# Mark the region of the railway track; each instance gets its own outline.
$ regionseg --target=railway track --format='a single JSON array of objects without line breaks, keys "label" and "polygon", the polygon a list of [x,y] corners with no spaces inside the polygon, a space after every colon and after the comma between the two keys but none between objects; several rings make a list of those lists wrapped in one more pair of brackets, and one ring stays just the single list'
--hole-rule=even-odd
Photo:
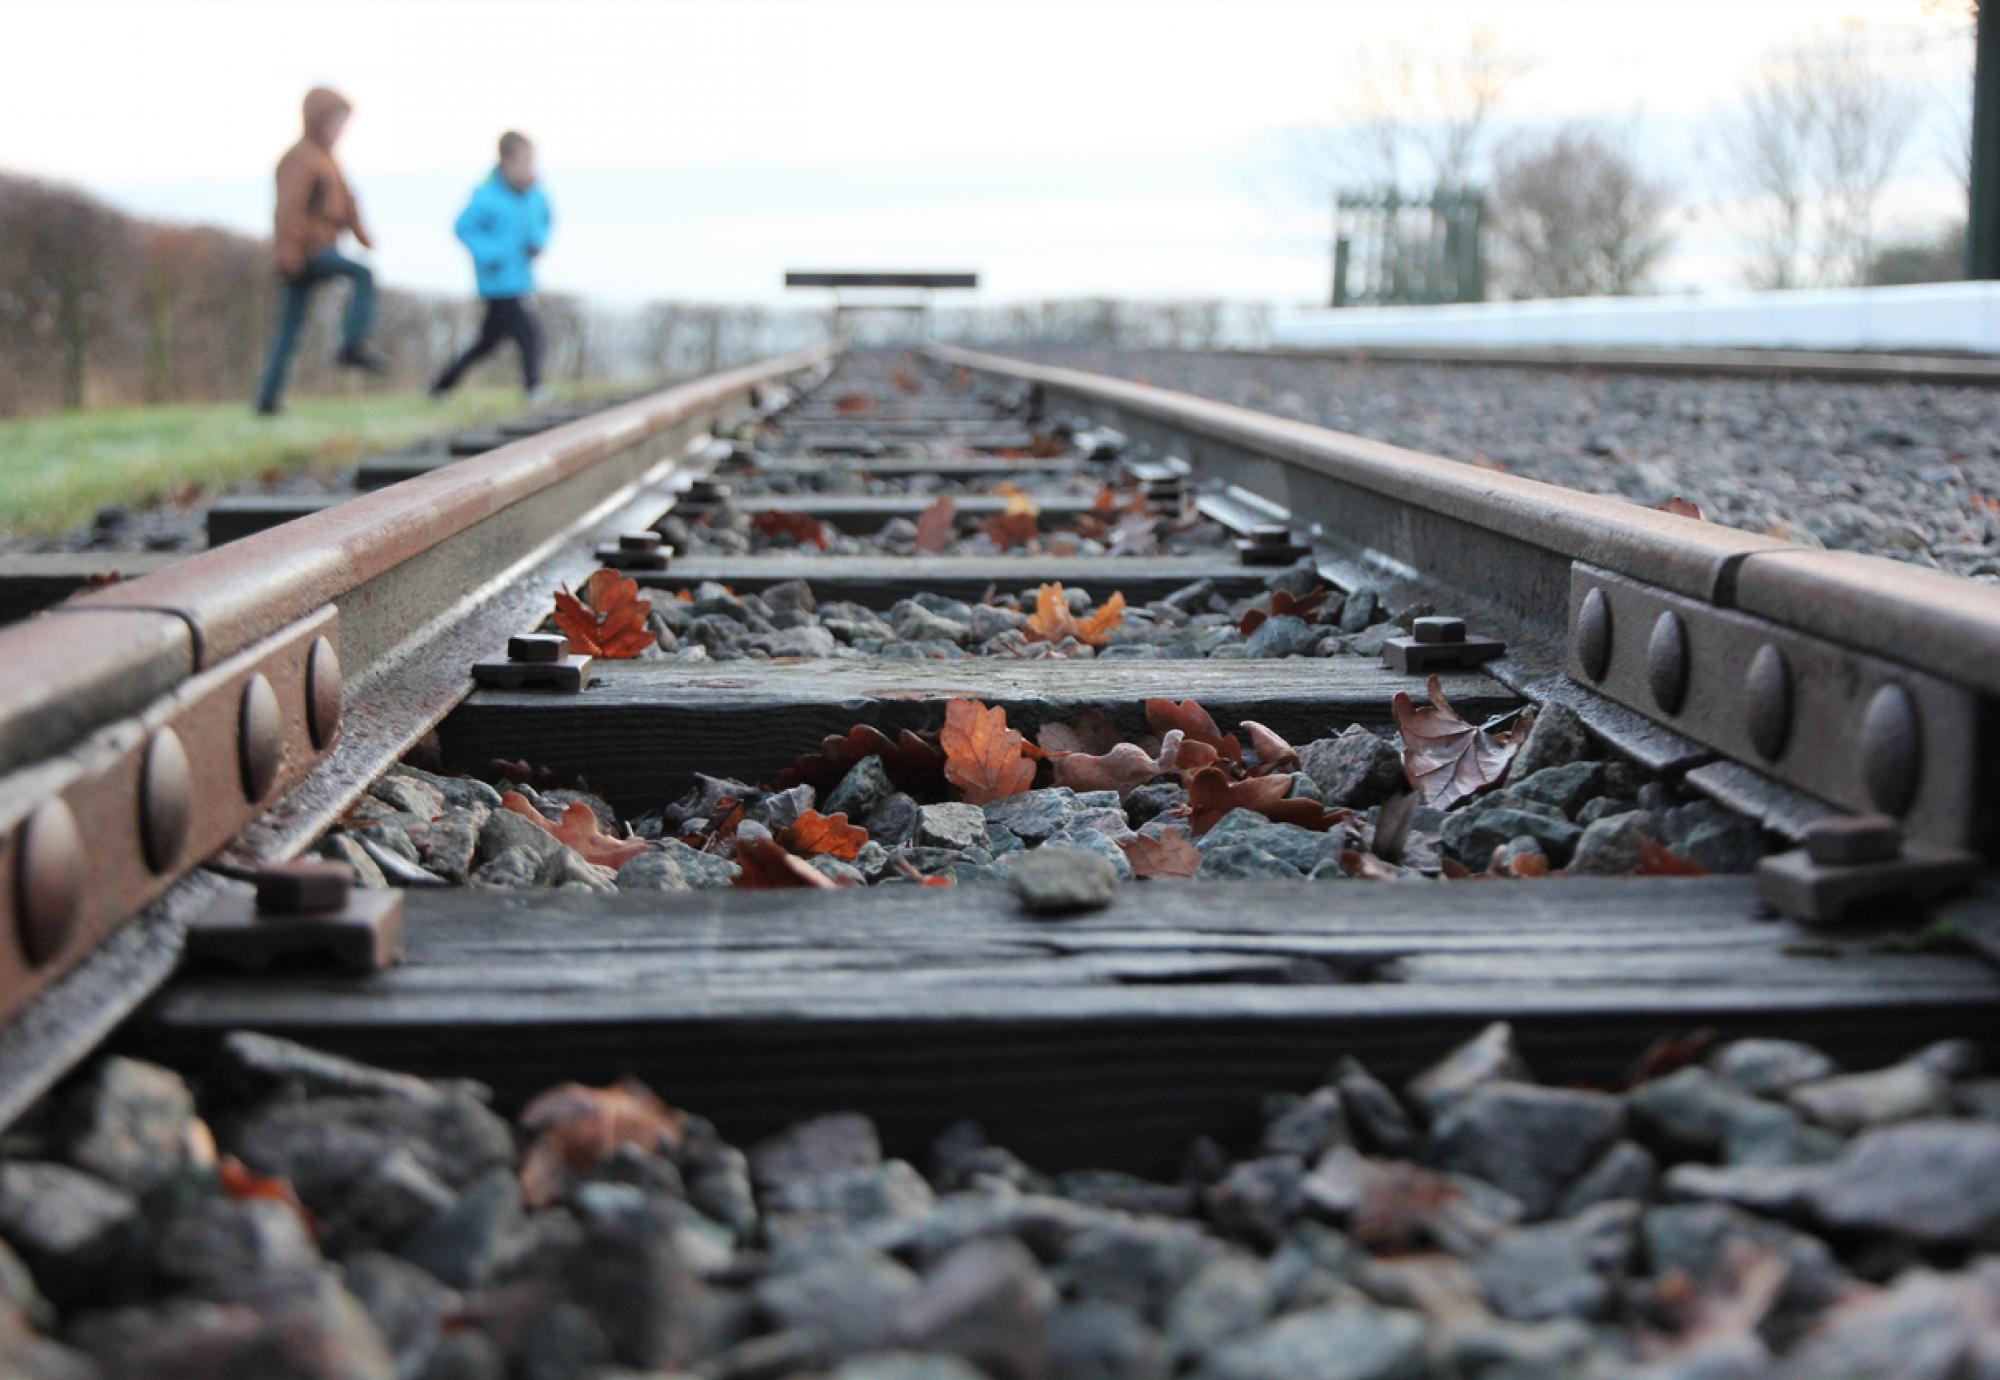
[{"label": "railway track", "polygon": [[[937,346],[920,355],[806,353],[665,390],[479,454],[364,466],[360,494],[331,503],[230,504],[217,547],[0,630],[0,1115],[60,1147],[60,1125],[127,1110],[110,1069],[434,1104],[390,1077],[239,1032],[428,1078],[480,1080],[508,1113],[564,1080],[633,1077],[714,1122],[674,1126],[669,1167],[715,1234],[674,1267],[757,1300],[763,1327],[632,1339],[593,1324],[627,1365],[700,1361],[703,1375],[830,1372],[849,1351],[953,1351],[994,1376],[1085,1373],[1050,1361],[1054,1313],[1019,1257],[932,1266],[952,1256],[909,1235],[940,1219],[885,1154],[911,1157],[961,1119],[978,1121],[937,1163],[935,1186],[1034,1195],[1041,1218],[960,1236],[1019,1235],[1041,1256],[1136,1213],[1144,1251],[1204,1229],[1269,1255],[1302,1212],[1392,1254],[1427,1242],[1484,1270],[1474,1311],[1525,1326],[1629,1311],[1503,1303],[1507,1220],[1558,1217],[1556,1202],[1614,1150],[1785,1169],[1673,1195],[1894,1236],[1866,1212],[1804,1207],[1838,1140],[1906,1116],[1976,1112],[1991,1088],[1969,1081],[2000,1004],[1994,879],[1994,697],[2000,695],[2000,593],[1904,565],[1820,552],[1126,382]],[[832,1221],[925,1274],[891,1328],[834,1345],[826,1308],[785,1324],[770,1259]],[[1098,1373],[1287,1376],[1262,1314],[1311,1314],[1313,1349],[1381,1344],[1401,1360],[1356,1375],[1481,1373],[1434,1336],[1346,1305],[1263,1301],[1237,1348],[1184,1341],[1177,1361],[1104,1363]],[[1923,1085],[1905,1111],[1823,1111],[1758,1084],[1787,1148],[1733,1149],[1683,1122],[1730,1118],[1757,1080],[1738,1066],[1797,1046],[1734,1041],[1811,1041],[1814,1057]],[[1434,1220],[1372,1240],[1350,1206],[1305,1210],[1300,1194],[1416,1193],[1371,1179],[1353,1149],[1421,1158],[1514,1194],[1472,1247]],[[349,1180],[315,1178],[270,1105],[234,1106],[253,1168],[296,1180],[315,1212],[345,1214]],[[1449,1134],[1450,1106],[1497,1078],[1639,1086],[1625,1101],[1542,1086]],[[460,1327],[497,1335],[486,1262],[408,1249],[465,1297]],[[1581,1137],[1559,1183],[1500,1162],[1491,1139]],[[477,1216],[481,1164],[438,1170],[441,1213]],[[1443,1316],[1429,1285],[1362,1286],[1380,1312]],[[1168,1333],[1166,1284],[1118,1299],[1145,1332]],[[1033,1352],[952,1328],[1032,1314]],[[1902,1244],[1899,1261],[1952,1252],[2000,1219]],[[1665,1302],[1648,1315],[1667,1356],[1696,1328]],[[1177,1177],[1189,1143],[1262,1148]],[[716,1136],[760,1143],[754,1197]],[[1103,1301],[1089,1267],[1057,1277],[1068,1305]],[[56,1081],[95,1050],[147,1063],[98,1063],[53,1100]],[[65,1310],[116,1301],[81,1283],[52,1286]],[[0,1181],[0,1238],[32,1236]],[[1731,1338],[1788,1352],[1803,1325]],[[818,1177],[854,1174],[840,1205],[814,1197]],[[1716,1265],[1698,1286],[1720,1297],[1740,1283]],[[1156,1265],[1179,1285],[1206,1256]]]}]

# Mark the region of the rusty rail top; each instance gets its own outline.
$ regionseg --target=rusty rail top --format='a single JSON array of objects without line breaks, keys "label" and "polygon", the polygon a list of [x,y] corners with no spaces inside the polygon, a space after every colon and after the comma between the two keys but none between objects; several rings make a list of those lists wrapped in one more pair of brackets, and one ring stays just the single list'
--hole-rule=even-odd
[{"label": "rusty rail top", "polygon": [[[352,500],[145,576],[69,600],[48,614],[0,631],[0,857],[0,1019],[12,1014],[93,953],[101,943],[335,760],[346,700],[366,700],[370,673],[387,669],[437,625],[582,521],[630,497],[711,424],[743,407],[757,389],[822,364],[833,352],[824,346],[675,386]],[[369,755],[401,749],[378,733],[359,754],[368,776],[388,764]]]},{"label": "rusty rail top", "polygon": [[[931,353],[954,364],[1040,386],[1045,392],[1185,433],[1198,452],[1203,438],[1235,451],[1281,460],[1285,466],[1248,471],[1235,482],[1314,517],[1311,503],[1294,502],[1299,472],[1315,473],[1404,504],[1404,512],[1439,514],[1560,556],[1612,571],[1708,604],[1740,611],[1934,675],[1990,696],[2000,695],[2000,588],[1880,557],[1808,548],[1767,536],[1653,510],[1616,498],[1579,492],[1144,384],[940,345]],[[1454,553],[1425,545],[1426,535],[1455,536],[1408,521],[1369,534],[1374,547],[1427,573]]]},{"label": "rusty rail top", "polygon": [[[0,772],[59,753],[96,726],[134,711],[174,686],[329,602],[338,603],[383,573],[574,476],[746,395],[752,389],[828,360],[832,349],[823,346],[681,384],[436,470],[180,562],[164,570],[72,598],[45,616],[0,630]],[[366,668],[350,651],[349,673]]]}]

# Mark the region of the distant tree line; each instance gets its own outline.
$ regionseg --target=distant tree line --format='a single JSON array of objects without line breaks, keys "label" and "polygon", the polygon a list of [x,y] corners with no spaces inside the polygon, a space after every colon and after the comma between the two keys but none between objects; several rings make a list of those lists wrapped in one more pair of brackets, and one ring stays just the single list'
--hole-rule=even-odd
[{"label": "distant tree line", "polygon": [[[279,288],[268,244],[260,239],[212,227],[160,223],[125,213],[74,187],[0,172],[0,416],[93,405],[249,399],[262,366]],[[818,324],[755,306],[662,302],[635,311],[609,309],[569,294],[541,295],[551,379],[679,376],[707,371],[792,347]],[[421,293],[382,285],[376,340],[393,365],[392,386],[414,387],[428,381],[477,331],[478,308],[466,297]],[[359,388],[332,367],[339,309],[324,299],[316,307],[295,372],[297,393]],[[514,379],[512,356],[505,351],[481,370],[499,382]]]}]

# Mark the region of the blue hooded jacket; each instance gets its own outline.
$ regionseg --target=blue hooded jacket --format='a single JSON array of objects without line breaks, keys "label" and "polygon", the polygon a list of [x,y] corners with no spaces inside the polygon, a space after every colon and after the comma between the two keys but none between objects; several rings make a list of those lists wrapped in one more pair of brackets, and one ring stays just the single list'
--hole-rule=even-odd
[{"label": "blue hooded jacket", "polygon": [[534,292],[532,257],[547,244],[551,222],[549,205],[539,183],[522,193],[509,186],[497,168],[475,190],[454,229],[473,257],[479,295],[486,299],[524,297]]}]

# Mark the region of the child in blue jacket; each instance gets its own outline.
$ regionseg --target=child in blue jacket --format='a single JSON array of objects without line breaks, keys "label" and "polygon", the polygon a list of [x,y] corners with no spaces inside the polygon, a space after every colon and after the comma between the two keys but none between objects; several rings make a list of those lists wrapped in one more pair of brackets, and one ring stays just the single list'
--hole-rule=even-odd
[{"label": "child in blue jacket", "polygon": [[475,190],[456,223],[455,232],[473,257],[478,291],[486,307],[478,339],[432,384],[432,396],[441,397],[452,389],[466,370],[510,338],[519,349],[525,388],[533,399],[540,395],[542,333],[530,303],[534,289],[532,262],[547,244],[552,219],[547,200],[537,182],[534,146],[525,136],[511,130],[499,138],[499,165]]}]

